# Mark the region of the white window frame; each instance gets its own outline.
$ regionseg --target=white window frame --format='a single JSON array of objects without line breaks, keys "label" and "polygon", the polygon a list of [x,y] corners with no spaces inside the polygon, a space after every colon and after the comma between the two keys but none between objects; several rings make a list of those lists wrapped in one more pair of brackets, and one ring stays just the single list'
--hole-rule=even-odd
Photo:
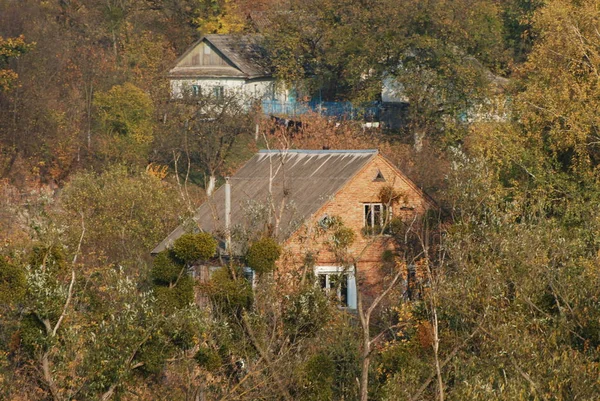
[{"label": "white window frame", "polygon": [[198,84],[192,84],[191,87],[191,93],[193,97],[199,97],[201,94],[201,86]]},{"label": "white window frame", "polygon": [[[392,207],[379,202],[373,202],[371,203],[367,202],[362,204],[363,206],[363,226],[367,228],[372,228],[377,226],[382,227],[385,223],[389,223],[392,218]],[[378,222],[375,221],[375,216],[374,209],[375,205],[380,207],[380,221]],[[368,221],[368,213],[366,209],[368,206],[371,210],[370,215],[370,221]],[[387,221],[385,220],[387,216]]]},{"label": "white window frame", "polygon": [[225,89],[223,85],[217,85],[213,87],[213,94],[215,98],[215,100],[222,100],[224,97],[225,93]]},{"label": "white window frame", "polygon": [[244,278],[250,283],[253,290],[256,286],[256,272],[251,268],[247,266],[244,266],[243,269]]},{"label": "white window frame", "polygon": [[[315,284],[320,285],[320,276],[325,276],[326,280],[326,291],[330,291],[330,276],[337,275],[344,275],[347,279],[346,287],[347,295],[346,293],[347,305],[345,308],[353,310],[357,309],[357,290],[354,266],[347,267],[345,268],[341,266],[315,266],[314,271],[317,280]],[[339,292],[341,288],[338,288],[337,298],[341,300],[341,295]]]}]

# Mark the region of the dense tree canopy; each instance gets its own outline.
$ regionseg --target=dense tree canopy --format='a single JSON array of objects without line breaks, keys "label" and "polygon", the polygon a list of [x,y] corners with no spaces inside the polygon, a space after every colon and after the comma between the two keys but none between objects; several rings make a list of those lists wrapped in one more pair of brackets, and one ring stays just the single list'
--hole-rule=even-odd
[{"label": "dense tree canopy", "polygon": [[[76,400],[81,399],[366,400],[596,400],[599,394],[600,306],[598,263],[600,244],[599,120],[600,14],[596,2],[568,0],[260,0],[140,0],[18,1],[0,0],[0,369],[0,399]],[[188,216],[220,180],[261,147],[377,148],[433,194],[443,210],[407,225],[392,219],[385,237],[401,251],[382,253],[383,295],[375,304],[361,297],[356,315],[339,307],[339,300],[314,285],[314,254],[307,252],[302,266],[286,267],[286,252],[265,231],[268,222],[256,221],[257,232],[244,233],[246,260],[236,260],[219,250],[213,237],[190,224],[188,234],[152,259],[148,252]],[[280,85],[307,96],[358,103],[380,100],[382,80],[391,80],[409,105],[403,128],[395,132],[363,128],[359,122],[334,121],[315,114],[302,117],[303,129],[290,130],[264,123],[261,114],[243,107],[235,97],[170,100],[166,71],[192,41],[204,33],[261,33]],[[345,250],[357,234],[340,224],[314,231],[326,237],[340,265],[352,265]]]}]

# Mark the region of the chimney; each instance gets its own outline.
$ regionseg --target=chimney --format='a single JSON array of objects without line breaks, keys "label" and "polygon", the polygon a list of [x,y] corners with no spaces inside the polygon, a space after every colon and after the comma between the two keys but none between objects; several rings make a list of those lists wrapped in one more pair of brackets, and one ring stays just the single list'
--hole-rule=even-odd
[{"label": "chimney", "polygon": [[230,228],[231,224],[230,220],[231,216],[231,187],[229,177],[225,177],[225,225],[226,245],[226,249],[229,254],[230,248],[231,237]]}]

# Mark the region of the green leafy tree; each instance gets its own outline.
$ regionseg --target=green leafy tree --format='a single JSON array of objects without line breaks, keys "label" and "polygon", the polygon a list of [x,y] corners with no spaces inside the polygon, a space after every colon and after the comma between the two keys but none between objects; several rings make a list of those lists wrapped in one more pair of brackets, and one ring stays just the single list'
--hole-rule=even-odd
[{"label": "green leafy tree", "polygon": [[64,188],[61,198],[61,202],[66,212],[65,223],[70,225],[75,233],[81,224],[82,215],[85,221],[87,233],[82,246],[85,251],[84,258],[97,256],[107,258],[109,262],[127,264],[149,259],[149,252],[179,221],[179,217],[182,207],[177,192],[164,181],[146,171],[138,174],[131,174],[123,166],[115,166],[102,173],[83,172],[73,177],[69,185]]},{"label": "green leafy tree", "polygon": [[209,197],[216,187],[217,178],[222,177],[230,173],[253,153],[253,134],[255,129],[252,109],[248,110],[248,100],[238,93],[226,92],[218,97],[211,93],[203,93],[196,97],[187,96],[170,110],[174,120],[162,128],[167,131],[155,140],[156,160],[164,164],[170,164],[183,179],[182,186],[187,187],[189,180],[203,185]]},{"label": "green leafy tree", "polygon": [[99,150],[103,157],[111,161],[133,164],[140,164],[147,159],[147,153],[153,138],[154,125],[153,120],[154,107],[150,96],[142,90],[130,83],[122,85],[116,85],[106,92],[97,92],[93,102],[97,110],[97,116],[101,132],[99,140]]}]

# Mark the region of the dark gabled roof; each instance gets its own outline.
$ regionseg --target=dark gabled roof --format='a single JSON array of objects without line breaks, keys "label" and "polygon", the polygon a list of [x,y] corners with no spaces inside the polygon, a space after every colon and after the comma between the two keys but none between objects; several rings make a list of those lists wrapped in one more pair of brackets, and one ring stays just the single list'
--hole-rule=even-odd
[{"label": "dark gabled roof", "polygon": [[[230,177],[231,189],[231,218],[232,230],[237,226],[244,226],[246,222],[268,205],[270,196],[269,188],[270,176],[273,176],[271,188],[272,203],[279,211],[284,195],[286,204],[280,224],[280,240],[284,240],[296,230],[298,223],[314,214],[329,200],[355,175],[378,154],[378,150],[304,150],[270,151],[263,150],[258,153],[243,166],[234,176]],[[198,209],[193,219],[198,227],[221,238],[224,231],[224,221],[225,190],[223,185],[203,204]],[[168,247],[187,230],[190,224],[183,224],[175,230],[152,251],[153,254],[160,252]]]},{"label": "dark gabled roof", "polygon": [[[270,68],[267,54],[265,49],[261,46],[262,37],[259,35],[236,35],[210,34],[202,37],[186,50],[184,54],[178,58],[173,69],[169,70],[169,76],[173,77],[188,76],[205,76],[216,77],[227,76],[244,77],[250,79],[264,77],[271,77],[272,73]],[[207,42],[225,57],[235,68],[239,70],[239,73],[232,72],[231,68],[220,68],[197,66],[199,67],[176,67],[191,51],[203,41]]]},{"label": "dark gabled roof", "polygon": [[271,71],[268,66],[266,50],[260,44],[262,37],[258,35],[223,35],[213,34],[204,36],[208,41],[220,51],[234,64],[243,72],[251,78],[260,76],[271,75]]}]

